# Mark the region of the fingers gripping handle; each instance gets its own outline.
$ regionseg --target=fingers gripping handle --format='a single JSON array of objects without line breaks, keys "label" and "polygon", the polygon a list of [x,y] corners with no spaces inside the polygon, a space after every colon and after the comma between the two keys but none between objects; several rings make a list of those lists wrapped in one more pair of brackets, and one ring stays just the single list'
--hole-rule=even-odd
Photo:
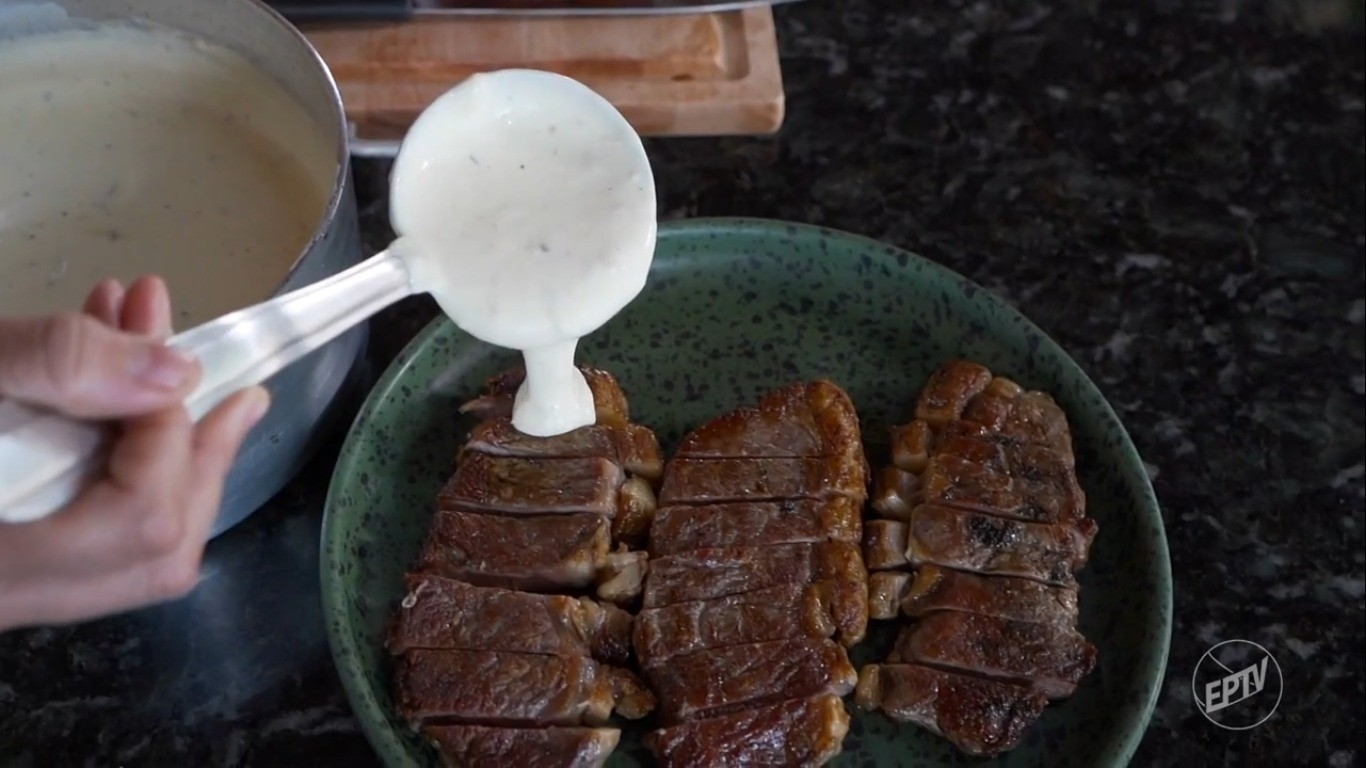
[{"label": "fingers gripping handle", "polygon": [[95,423],[77,421],[10,401],[0,401],[0,523],[17,523],[35,520],[63,506],[77,494],[95,468],[91,461],[108,441],[106,429]]},{"label": "fingers gripping handle", "polygon": [[[192,419],[198,421],[229,396],[246,387],[262,383],[287,366],[314,351],[387,306],[411,294],[407,269],[399,258],[383,252],[349,270],[299,290],[225,316],[173,337],[168,343],[199,358],[202,368],[202,380],[184,402]],[[35,521],[70,503],[92,478],[100,475],[107,461],[111,426],[74,420],[59,414],[0,399],[0,524]]]}]

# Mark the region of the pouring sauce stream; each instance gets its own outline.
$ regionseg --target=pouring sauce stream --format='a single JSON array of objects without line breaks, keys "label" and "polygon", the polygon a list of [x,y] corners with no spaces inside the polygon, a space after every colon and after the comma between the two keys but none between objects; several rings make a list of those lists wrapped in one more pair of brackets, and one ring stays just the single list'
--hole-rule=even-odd
[{"label": "pouring sauce stream", "polygon": [[594,423],[592,392],[573,362],[578,341],[614,316],[643,290],[652,260],[657,230],[655,188],[648,160],[639,136],[617,109],[586,86],[557,74],[528,70],[503,70],[473,76],[435,101],[412,126],[396,159],[391,184],[391,219],[398,238],[388,249],[407,263],[413,289],[429,292],[457,326],[485,342],[522,351],[528,375],[514,402],[513,425],[522,432],[538,437],[559,434]]}]

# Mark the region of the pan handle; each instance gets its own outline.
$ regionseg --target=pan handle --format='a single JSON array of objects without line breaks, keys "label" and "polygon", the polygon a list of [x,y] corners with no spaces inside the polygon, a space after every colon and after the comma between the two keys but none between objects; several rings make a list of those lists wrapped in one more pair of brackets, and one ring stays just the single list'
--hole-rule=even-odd
[{"label": "pan handle", "polygon": [[396,22],[408,20],[414,14],[410,0],[267,0],[267,4],[295,24],[341,23],[348,22]]}]

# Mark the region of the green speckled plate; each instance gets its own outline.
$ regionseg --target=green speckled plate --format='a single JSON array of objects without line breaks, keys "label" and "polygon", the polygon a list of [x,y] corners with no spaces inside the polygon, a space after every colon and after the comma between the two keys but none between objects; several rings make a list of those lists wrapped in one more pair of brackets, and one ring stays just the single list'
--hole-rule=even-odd
[{"label": "green speckled plate", "polygon": [[[963,278],[929,261],[860,237],[808,227],[761,221],[710,220],[662,226],[653,275],[642,296],[581,346],[580,358],[613,371],[628,394],[634,419],[656,429],[668,450],[685,430],[792,380],[825,377],[845,386],[859,409],[868,441],[883,439],[889,425],[908,421],[914,397],[934,367],[950,356],[968,357],[1033,388],[1049,390],[1067,410],[1074,433],[1080,477],[1100,531],[1082,579],[1081,629],[1099,648],[1099,665],[1071,699],[1053,704],[1018,749],[997,761],[1000,765],[1105,766],[1125,764],[1141,739],[1163,676],[1169,641],[1172,584],[1161,517],[1142,464],[1124,429],[1100,392],[1058,346],[1012,308]],[[441,318],[420,334],[397,359],[372,392],[347,438],[330,489],[322,538],[322,591],[334,660],[357,716],[380,757],[389,766],[432,766],[435,757],[400,721],[391,702],[391,669],[382,647],[386,621],[402,595],[401,575],[417,554],[437,491],[451,471],[459,436],[455,427],[458,404],[473,395],[487,377],[517,362],[515,356],[475,341]],[[857,715],[837,765],[922,766],[979,763],[959,756],[946,742],[912,726],[896,726],[878,715]],[[629,730],[611,765],[649,765],[635,733]],[[856,649],[859,663],[880,651],[885,632]]]}]

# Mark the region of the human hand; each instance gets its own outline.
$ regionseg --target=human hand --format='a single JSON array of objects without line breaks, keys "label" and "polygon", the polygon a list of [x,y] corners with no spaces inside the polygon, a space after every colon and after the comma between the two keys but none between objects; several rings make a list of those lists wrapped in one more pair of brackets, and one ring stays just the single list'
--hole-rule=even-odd
[{"label": "human hand", "polygon": [[171,305],[163,282],[144,277],[125,288],[113,280],[99,284],[88,297],[82,314],[30,319],[0,319],[0,395],[82,418],[120,421],[120,433],[111,450],[106,476],[88,488],[70,506],[33,523],[0,526],[0,631],[16,627],[69,622],[118,612],[182,596],[196,585],[203,548],[219,508],[223,481],[246,434],[268,409],[269,397],[259,386],[236,393],[195,425],[181,404],[201,376],[198,363],[163,344],[171,329]]}]

